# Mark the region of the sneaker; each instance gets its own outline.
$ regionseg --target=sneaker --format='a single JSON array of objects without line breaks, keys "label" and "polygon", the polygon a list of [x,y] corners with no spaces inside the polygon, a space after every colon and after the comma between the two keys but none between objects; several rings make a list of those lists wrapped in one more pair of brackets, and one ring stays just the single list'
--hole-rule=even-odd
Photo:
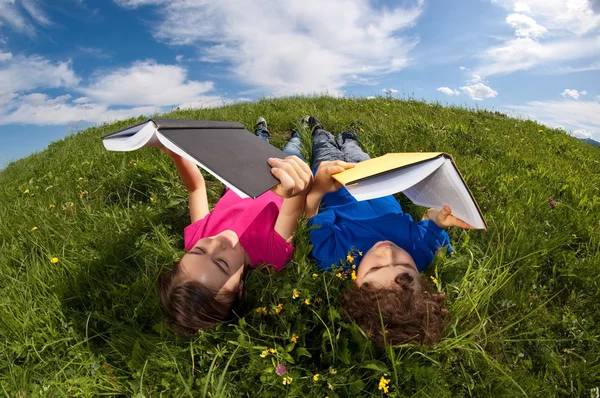
[{"label": "sneaker", "polygon": [[314,132],[315,129],[321,129],[323,128],[318,118],[314,116],[310,116],[308,119],[308,128],[312,131]]},{"label": "sneaker", "polygon": [[261,127],[265,129],[267,129],[267,123],[263,116],[259,117],[256,120],[255,127],[254,125],[255,130]]},{"label": "sneaker", "polygon": [[308,128],[310,117],[308,114],[300,119],[300,125],[305,128]]}]

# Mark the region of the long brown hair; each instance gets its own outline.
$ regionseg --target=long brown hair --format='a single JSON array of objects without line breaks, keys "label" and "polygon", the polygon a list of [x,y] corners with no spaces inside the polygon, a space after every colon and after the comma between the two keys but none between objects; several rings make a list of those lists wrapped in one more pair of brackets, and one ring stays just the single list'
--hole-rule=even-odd
[{"label": "long brown hair", "polygon": [[235,318],[235,314],[240,312],[240,305],[237,292],[222,292],[218,293],[199,282],[183,278],[180,271],[180,261],[171,270],[161,274],[158,280],[157,287],[162,309],[167,322],[176,333],[186,336],[191,336],[201,329],[207,329]]}]

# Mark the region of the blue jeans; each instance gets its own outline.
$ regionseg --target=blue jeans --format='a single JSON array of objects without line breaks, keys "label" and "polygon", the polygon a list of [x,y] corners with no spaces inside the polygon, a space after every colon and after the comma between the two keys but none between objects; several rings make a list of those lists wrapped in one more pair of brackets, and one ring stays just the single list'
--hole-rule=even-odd
[{"label": "blue jeans", "polygon": [[369,155],[364,152],[356,139],[357,132],[349,130],[341,133],[336,138],[329,132],[323,129],[318,128],[314,130],[312,137],[313,142],[312,149],[312,163],[311,168],[315,174],[322,161],[342,160],[348,162],[357,163],[369,159]]},{"label": "blue jeans", "polygon": [[[287,156],[291,156],[295,155],[303,161],[305,160],[301,153],[301,138],[297,131],[293,131],[291,137],[282,150]],[[270,135],[267,129],[261,126],[259,126],[255,131],[256,135],[263,140],[269,143],[269,139]]]}]

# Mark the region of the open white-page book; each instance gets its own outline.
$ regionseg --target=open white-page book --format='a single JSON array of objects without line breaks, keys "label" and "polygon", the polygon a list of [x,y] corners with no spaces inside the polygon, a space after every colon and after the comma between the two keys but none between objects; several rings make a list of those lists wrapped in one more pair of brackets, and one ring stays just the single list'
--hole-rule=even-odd
[{"label": "open white-page book", "polygon": [[487,227],[482,215],[474,199],[450,156],[442,153],[393,153],[358,163],[354,168],[335,175],[334,178],[344,185],[350,193],[359,201],[373,199],[393,194],[402,191],[413,203],[422,206],[440,209],[445,205],[450,205],[453,215],[478,229],[483,229]]}]

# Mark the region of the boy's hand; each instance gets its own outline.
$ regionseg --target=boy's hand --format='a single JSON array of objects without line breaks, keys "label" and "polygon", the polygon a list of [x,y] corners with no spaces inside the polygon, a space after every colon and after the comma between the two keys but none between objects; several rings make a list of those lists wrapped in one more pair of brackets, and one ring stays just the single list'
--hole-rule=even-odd
[{"label": "boy's hand", "polygon": [[331,177],[335,174],[342,172],[347,169],[353,168],[356,164],[337,160],[335,161],[325,161],[321,162],[318,169],[315,177],[314,188],[313,188],[316,192],[324,194],[330,192],[334,192],[340,189],[341,184]]},{"label": "boy's hand", "polygon": [[474,227],[459,219],[451,214],[451,208],[446,204],[441,211],[433,208],[428,209],[424,216],[423,215],[423,220],[432,220],[438,226],[445,229],[449,227],[459,227],[465,229],[475,229]]},{"label": "boy's hand", "polygon": [[303,161],[296,156],[289,156],[284,159],[272,158],[268,159],[268,164],[272,167],[271,172],[281,183],[271,189],[274,193],[284,198],[290,198],[298,195],[305,194],[310,190],[313,182],[313,177],[309,166]]}]

